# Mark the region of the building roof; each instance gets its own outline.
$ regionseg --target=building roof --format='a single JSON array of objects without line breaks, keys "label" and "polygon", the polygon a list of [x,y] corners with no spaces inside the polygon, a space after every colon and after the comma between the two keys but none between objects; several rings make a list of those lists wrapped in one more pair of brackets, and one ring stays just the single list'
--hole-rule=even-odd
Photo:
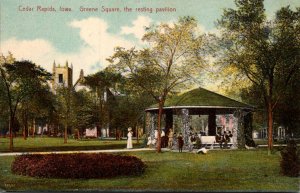
[{"label": "building roof", "polygon": [[[240,102],[219,94],[205,89],[200,87],[184,93],[181,93],[183,94],[173,96],[169,98],[165,101],[164,109],[177,108],[234,108],[253,109],[254,107],[250,105]],[[157,104],[150,106],[146,111],[159,109]]]}]

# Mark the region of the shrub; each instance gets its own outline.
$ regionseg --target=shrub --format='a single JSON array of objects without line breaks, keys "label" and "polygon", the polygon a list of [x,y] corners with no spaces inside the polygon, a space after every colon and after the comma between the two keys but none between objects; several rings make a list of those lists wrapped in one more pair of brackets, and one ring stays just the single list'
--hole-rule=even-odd
[{"label": "shrub", "polygon": [[36,155],[25,155],[17,156],[13,162],[11,168],[12,172],[16,174],[30,176],[34,177],[51,178],[83,178],[87,179],[92,178],[110,178],[123,175],[129,176],[142,174],[144,171],[146,166],[140,159],[133,156],[125,156],[100,153],[87,154],[83,153],[78,153],[76,154],[58,154]]},{"label": "shrub", "polygon": [[281,171],[282,174],[287,176],[294,177],[298,177],[300,172],[300,166],[299,155],[299,151],[297,151],[297,145],[295,141],[294,140],[290,140],[288,143],[286,148],[281,151],[281,156],[282,158],[280,163]]}]

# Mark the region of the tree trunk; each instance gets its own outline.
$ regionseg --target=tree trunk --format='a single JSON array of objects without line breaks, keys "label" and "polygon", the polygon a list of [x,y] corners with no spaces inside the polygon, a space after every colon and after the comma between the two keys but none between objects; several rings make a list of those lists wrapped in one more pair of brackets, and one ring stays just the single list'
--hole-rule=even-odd
[{"label": "tree trunk", "polygon": [[103,126],[103,119],[102,121],[103,115],[103,106],[102,97],[100,91],[99,92],[100,88],[99,90],[97,86],[96,89],[97,97],[100,97],[98,98],[99,100],[99,122],[98,126],[100,127],[97,127],[97,136],[98,138],[101,137],[101,130]]},{"label": "tree trunk", "polygon": [[9,132],[10,142],[9,149],[12,153],[13,151],[13,130],[12,132],[13,128],[14,122],[13,124],[14,120],[13,122],[14,118],[14,117],[12,114],[10,117]]},{"label": "tree trunk", "polygon": [[158,132],[157,147],[157,152],[160,153],[161,153],[161,123],[163,108],[164,101],[160,100],[159,102],[159,106],[158,121]]},{"label": "tree trunk", "polygon": [[23,139],[26,140],[27,140],[27,134],[26,130],[27,130],[26,126],[24,125],[22,130],[23,130],[22,134],[23,132]]},{"label": "tree trunk", "polygon": [[136,134],[137,144],[139,144],[139,130],[137,124],[136,126]]},{"label": "tree trunk", "polygon": [[64,131],[64,142],[66,145],[67,141],[67,132],[68,126],[65,126]]},{"label": "tree trunk", "polygon": [[[32,135],[33,139],[35,136],[36,127],[35,122],[35,118],[33,119],[32,128],[33,130]],[[43,128],[42,127],[42,129],[43,129]]]},{"label": "tree trunk", "polygon": [[25,112],[24,119],[24,124],[23,122],[24,126],[24,140],[27,140],[28,135],[29,136],[28,121],[27,112]]},{"label": "tree trunk", "polygon": [[267,111],[268,115],[268,155],[270,155],[273,147],[273,118],[272,105],[270,101],[268,103],[268,113]]}]

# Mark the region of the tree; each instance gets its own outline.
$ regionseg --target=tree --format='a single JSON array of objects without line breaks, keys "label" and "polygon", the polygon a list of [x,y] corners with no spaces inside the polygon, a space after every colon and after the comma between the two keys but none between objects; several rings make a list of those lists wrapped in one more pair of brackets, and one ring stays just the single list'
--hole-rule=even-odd
[{"label": "tree", "polygon": [[[0,135],[2,135],[2,133],[5,137],[7,132],[8,127],[9,115],[8,107],[5,98],[5,93],[3,92],[0,92]],[[5,88],[4,82],[0,80],[0,90],[3,91]]]},{"label": "tree", "polygon": [[[0,111],[1,109],[0,116],[1,114],[3,124],[6,126],[5,122],[6,123],[7,122],[8,123],[9,121],[9,106],[8,106],[6,98],[7,96],[5,92],[0,92]],[[1,69],[5,63],[10,63],[10,64],[14,62],[15,60],[15,59],[10,51],[8,54],[8,56],[4,56],[3,53],[0,57],[0,71]],[[5,83],[1,77],[1,73],[0,75],[0,90],[3,91],[7,88],[6,87]],[[7,124],[8,125],[10,124]]]},{"label": "tree", "polygon": [[197,23],[195,19],[191,17],[184,17],[179,19],[177,23],[173,23],[172,25],[163,23],[159,25],[147,28],[147,33],[143,36],[143,40],[149,43],[150,47],[141,50],[137,50],[134,48],[127,50],[123,48],[117,47],[113,56],[107,59],[112,65],[126,76],[131,82],[132,86],[144,91],[154,98],[157,103],[159,108],[158,121],[158,133],[157,152],[161,152],[161,142],[160,129],[164,103],[168,96],[174,92],[179,91],[190,82],[194,80],[194,75],[198,74],[204,62],[203,51],[203,46],[205,43],[205,36],[200,34],[197,27]]},{"label": "tree", "polygon": [[284,96],[281,98],[283,99],[278,102],[278,105],[274,113],[274,119],[275,119],[277,123],[279,123],[284,126],[287,130],[288,137],[289,136],[293,136],[295,137],[300,136],[300,92],[298,92],[300,89],[300,73],[299,71],[296,77],[291,83],[287,89]]},{"label": "tree", "polygon": [[92,90],[96,95],[97,101],[95,101],[98,113],[98,119],[97,132],[98,136],[100,134],[100,130],[103,126],[105,123],[109,123],[112,113],[111,115],[111,110],[112,110],[109,105],[110,103],[109,101],[113,94],[112,94],[110,90],[111,88],[113,92],[117,92],[117,88],[121,81],[122,81],[122,77],[120,73],[116,73],[111,71],[108,70],[110,69],[105,69],[89,76],[85,77],[85,79],[84,84],[90,87]]},{"label": "tree", "polygon": [[64,143],[67,143],[68,129],[70,129],[72,127],[72,123],[75,118],[75,113],[73,110],[73,87],[67,87],[61,86],[56,89],[57,96],[56,94],[57,104],[58,104],[56,108],[59,116],[59,125],[60,123],[63,125],[63,129]]},{"label": "tree", "polygon": [[72,123],[73,126],[80,131],[80,135],[82,135],[85,129],[94,127],[95,124],[98,120],[99,115],[98,111],[95,111],[97,108],[93,102],[93,97],[95,96],[91,93],[84,90],[79,90],[81,91],[74,92],[73,99],[72,111],[73,111],[75,115],[74,119]]},{"label": "tree", "polygon": [[299,71],[299,48],[300,38],[299,33],[300,25],[300,9],[293,11],[288,7],[284,7],[276,12],[276,16],[274,20],[268,21],[266,18],[263,0],[235,0],[237,9],[225,9],[222,17],[218,22],[222,35],[222,52],[219,53],[220,61],[224,68],[233,68],[246,77],[259,89],[263,99],[268,119],[268,150],[269,155],[273,146],[273,113],[278,103],[284,95],[287,87],[295,76],[296,72]]},{"label": "tree", "polygon": [[[18,107],[18,111],[17,118],[19,121],[23,131],[23,136],[25,140],[26,140],[30,133],[31,130],[31,134],[34,138],[36,119],[40,120],[41,119],[45,120],[46,123],[46,119],[51,115],[51,112],[55,110],[54,107],[55,100],[54,99],[54,95],[50,90],[49,85],[45,84],[46,85],[41,85],[39,89],[29,97],[25,97]],[[31,129],[29,130],[29,126],[31,126]]]},{"label": "tree", "polygon": [[113,115],[111,121],[112,126],[116,128],[116,131],[120,131],[120,129],[124,131],[125,127],[127,132],[128,125],[135,129],[135,131],[137,138],[137,143],[139,143],[139,136],[138,127],[143,126],[144,116],[144,110],[155,102],[153,98],[149,94],[144,91],[138,90],[133,89],[125,80],[123,85],[122,83],[120,90],[122,94],[118,96],[116,96],[114,102],[112,112]]},{"label": "tree", "polygon": [[24,101],[28,98],[30,98],[37,92],[41,89],[42,85],[47,84],[47,80],[50,80],[51,74],[47,72],[42,68],[29,61],[23,60],[25,61],[15,61],[11,62],[12,58],[12,54],[7,57],[1,57],[4,61],[0,67],[0,73],[1,71],[0,77],[1,81],[4,86],[5,100],[7,102],[9,110],[10,126],[9,124],[10,145],[9,147],[10,151],[13,151],[13,132],[16,118],[16,114],[18,110],[18,106]]}]

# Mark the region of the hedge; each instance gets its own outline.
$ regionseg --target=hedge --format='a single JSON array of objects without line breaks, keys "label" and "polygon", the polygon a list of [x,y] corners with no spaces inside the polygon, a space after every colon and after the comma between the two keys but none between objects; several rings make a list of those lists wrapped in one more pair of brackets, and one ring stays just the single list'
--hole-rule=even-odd
[{"label": "hedge", "polygon": [[290,140],[288,143],[286,148],[281,151],[281,156],[282,158],[280,162],[281,172],[283,175],[291,177],[299,177],[300,175],[300,150],[297,150],[297,144],[294,140]]},{"label": "hedge", "polygon": [[48,178],[81,178],[85,179],[96,178],[110,178],[118,176],[125,176],[140,175],[145,171],[146,166],[139,158],[132,156],[125,156],[102,153],[94,153],[90,154],[84,153],[78,153],[76,154],[67,154],[25,155],[21,155],[16,157],[12,164],[11,169],[14,174],[24,175],[33,177]]}]

